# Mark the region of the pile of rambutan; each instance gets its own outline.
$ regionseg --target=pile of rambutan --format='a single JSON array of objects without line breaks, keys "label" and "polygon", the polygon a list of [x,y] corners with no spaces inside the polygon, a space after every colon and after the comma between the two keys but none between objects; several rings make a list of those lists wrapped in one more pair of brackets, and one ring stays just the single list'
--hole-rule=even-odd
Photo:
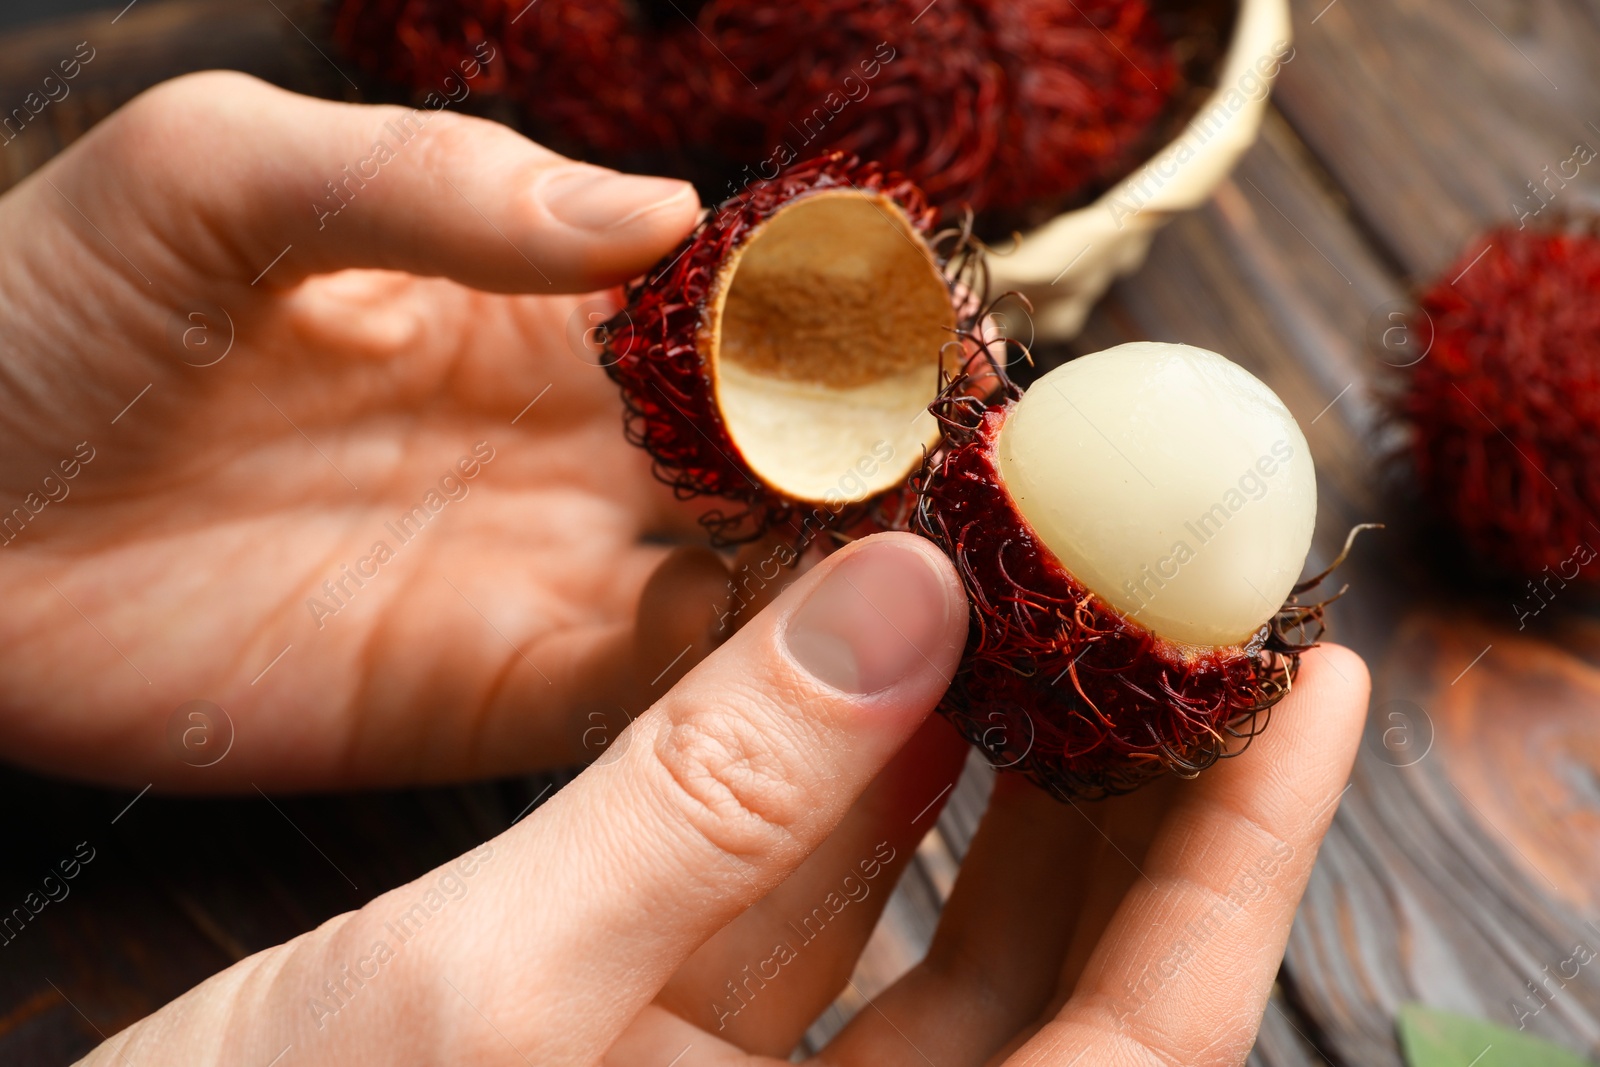
[{"label": "pile of rambutan", "polygon": [[1409,333],[1427,348],[1405,371],[1405,385],[1397,409],[1411,430],[1410,454],[1417,479],[1435,512],[1479,560],[1513,578],[1600,587],[1600,390],[1600,223],[1571,221],[1546,229],[1502,227],[1481,237],[1421,295]]},{"label": "pile of rambutan", "polygon": [[943,213],[967,207],[1014,219],[1047,212],[1112,182],[1151,150],[1182,82],[1177,49],[1148,0],[792,0],[780,4],[730,0],[672,4],[606,0],[336,0],[331,30],[337,44],[370,75],[416,94],[436,92],[466,57],[494,54],[478,98],[508,100],[529,133],[579,158],[692,177],[718,198],[826,149],[843,150],[907,175]]}]

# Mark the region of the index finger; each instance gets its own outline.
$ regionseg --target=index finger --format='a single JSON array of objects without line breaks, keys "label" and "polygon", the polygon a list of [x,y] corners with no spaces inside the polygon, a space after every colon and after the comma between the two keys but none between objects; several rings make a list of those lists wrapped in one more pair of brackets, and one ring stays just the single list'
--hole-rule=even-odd
[{"label": "index finger", "polygon": [[[105,236],[128,248],[159,240],[190,272],[248,287],[287,287],[311,275],[352,268],[374,268],[445,277],[474,288],[505,293],[585,293],[626,282],[668,253],[694,227],[699,199],[688,182],[625,174],[567,159],[496,123],[430,107],[414,109],[330,102],[297,95],[235,72],[208,72],[180,77],[145,92],[75,145],[49,171],[57,190],[37,196],[65,198],[88,218],[107,219]],[[133,182],[106,182],[107,172],[131,174]]]},{"label": "index finger", "polygon": [[1366,668],[1357,655],[1337,646],[1324,646],[1306,655],[1293,693],[1274,711],[1274,722],[1242,758],[1228,760],[1182,791],[1147,853],[1144,874],[1117,910],[1066,1007],[1008,1062],[1015,1064],[1070,1064],[1092,1048],[1096,1062],[1242,1064],[1253,1043],[1297,908],[1323,837],[1341,798],[1360,740],[1370,688]]}]

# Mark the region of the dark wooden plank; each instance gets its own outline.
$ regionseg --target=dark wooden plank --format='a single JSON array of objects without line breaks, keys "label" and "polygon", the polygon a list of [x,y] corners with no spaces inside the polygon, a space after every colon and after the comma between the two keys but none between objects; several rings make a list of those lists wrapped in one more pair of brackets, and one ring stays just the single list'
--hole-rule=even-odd
[{"label": "dark wooden plank", "polygon": [[[39,779],[19,772],[0,772],[0,809],[10,813],[6,863],[0,871],[0,915],[28,905],[28,893],[60,897],[8,932],[0,958],[0,1063],[68,1063],[101,1042],[101,1038],[137,1020],[240,957],[288,939],[427,871],[504,829],[548,783],[542,780],[359,796],[189,799],[111,792]],[[60,863],[87,855],[71,879],[61,879]]]},{"label": "dark wooden plank", "polygon": [[[1424,278],[1444,269],[1470,237],[1490,223],[1514,218],[1514,202],[1535,206],[1526,183],[1542,181],[1544,167],[1567,159],[1580,139],[1600,149],[1599,69],[1594,62],[1600,43],[1595,5],[1577,0],[1436,0],[1421,4],[1384,0],[1294,0],[1299,31],[1296,59],[1285,68],[1275,99],[1341,187],[1373,240],[1410,274]],[[1596,176],[1586,167],[1575,184],[1560,193],[1551,210],[1595,204]]]},{"label": "dark wooden plank", "polygon": [[[1392,1019],[1399,1004],[1411,998],[1517,1026],[1525,980],[1543,981],[1542,967],[1558,968],[1588,931],[1576,885],[1594,885],[1592,869],[1575,875],[1571,855],[1600,853],[1595,782],[1600,755],[1586,730],[1600,708],[1600,693],[1576,681],[1597,660],[1591,625],[1570,616],[1545,631],[1518,639],[1508,605],[1429,566],[1440,546],[1417,538],[1418,517],[1404,494],[1385,494],[1381,462],[1390,446],[1376,401],[1377,387],[1393,374],[1370,341],[1370,326],[1401,292],[1387,249],[1375,243],[1288,124],[1269,120],[1261,143],[1206,209],[1174,225],[1159,241],[1145,270],[1115,291],[1077,346],[1087,350],[1139,336],[1188,340],[1227,352],[1269,380],[1300,417],[1317,456],[1321,497],[1317,553],[1325,559],[1342,527],[1359,519],[1391,519],[1397,529],[1361,549],[1340,576],[1356,588],[1330,615],[1336,637],[1360,650],[1379,671],[1373,716],[1356,775],[1317,867],[1290,945],[1280,1006],[1294,1019],[1303,1048],[1284,1050],[1270,1010],[1257,1063],[1300,1062],[1309,1047],[1339,1064],[1399,1064]],[[1594,1049],[1596,983],[1571,981],[1527,1024],[1530,1031],[1579,1050]],[[1442,714],[1465,722],[1459,738],[1478,757],[1434,754],[1423,771],[1401,767],[1409,750],[1390,732],[1399,726],[1422,732]],[[1473,714],[1453,710],[1472,675],[1453,681],[1491,643],[1495,647],[1472,671],[1501,660],[1504,683],[1481,689]],[[1407,636],[1420,603],[1436,622],[1430,658]],[[1556,769],[1582,788],[1505,790],[1506,783],[1548,781]],[[1409,723],[1389,717],[1404,699],[1415,705]],[[1351,381],[1356,384],[1325,412],[1322,406]],[[1551,677],[1566,679],[1553,698]],[[1515,728],[1488,731],[1490,721]]]},{"label": "dark wooden plank", "polygon": [[[1419,546],[1403,537],[1389,573],[1406,591],[1394,609],[1393,646],[1371,659],[1380,669],[1368,739],[1356,777],[1301,911],[1286,963],[1298,1001],[1345,1062],[1398,1064],[1391,1019],[1407,998],[1485,1017],[1593,1054],[1600,1025],[1593,974],[1551,984],[1543,969],[1559,969],[1578,942],[1600,949],[1600,935],[1583,924],[1594,916],[1592,867],[1575,874],[1574,860],[1600,854],[1600,800],[1593,786],[1600,757],[1588,727],[1600,705],[1587,670],[1597,660],[1594,627],[1571,602],[1532,635],[1516,633],[1510,605],[1428,568]],[[1571,154],[1575,142],[1600,145],[1594,107],[1600,26],[1592,3],[1398,4],[1345,0],[1327,8],[1319,1],[1305,4],[1297,57],[1286,71],[1277,100],[1310,152],[1340,188],[1337,208],[1401,274],[1420,280],[1444,268],[1476,231],[1539,205],[1526,186]],[[1555,200],[1540,215],[1595,206],[1596,176],[1586,172],[1570,184],[1545,190]],[[1407,764],[1434,730],[1440,747],[1415,767]]]},{"label": "dark wooden plank", "polygon": [[1600,931],[1592,927],[1600,850],[1594,770],[1600,763],[1600,670],[1545,640],[1518,637],[1462,604],[1455,610],[1423,608],[1409,616],[1381,669],[1373,728],[1414,730],[1417,744],[1387,746],[1373,738],[1294,933],[1289,959],[1306,1001],[1351,1063],[1396,1063],[1390,1020],[1401,1002],[1414,999],[1485,1018],[1591,1054],[1600,1049],[1600,985],[1571,959],[1577,943],[1600,950]]},{"label": "dark wooden plank", "polygon": [[1274,988],[1258,1034],[1257,1042],[1247,1062],[1248,1067],[1326,1067],[1334,1062],[1321,1048],[1324,1038],[1314,1037],[1306,1032],[1308,1024],[1293,1005],[1292,1000],[1280,985]]}]

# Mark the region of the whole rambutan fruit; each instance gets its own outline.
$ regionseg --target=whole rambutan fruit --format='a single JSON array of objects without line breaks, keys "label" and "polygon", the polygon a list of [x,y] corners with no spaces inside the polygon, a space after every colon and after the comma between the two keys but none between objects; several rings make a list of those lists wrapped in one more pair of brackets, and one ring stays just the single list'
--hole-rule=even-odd
[{"label": "whole rambutan fruit", "polygon": [[[424,93],[429,91],[442,92],[448,78],[452,86],[462,78],[462,62],[480,64],[489,51],[480,51],[480,46],[489,45],[493,53],[503,53],[502,35],[513,14],[503,0],[339,0],[332,12],[331,35],[340,49],[374,77]],[[491,63],[481,74],[480,90],[489,94],[503,90],[507,76],[507,65]]]},{"label": "whole rambutan fruit", "polygon": [[1148,136],[1171,102],[1179,80],[1174,53],[1145,0],[1101,0],[1063,4],[1054,0],[983,0],[996,54],[1009,57],[1010,112],[991,185],[990,200],[999,209],[1067,200],[1084,187],[1120,178],[1151,148]]},{"label": "whole rambutan fruit", "polygon": [[1126,792],[1164,771],[1196,774],[1264,724],[1259,717],[1289,690],[1302,651],[1321,634],[1321,605],[1300,605],[1296,598],[1322,578],[1296,585],[1310,545],[1316,506],[1315,474],[1306,441],[1286,407],[1261,381],[1217,354],[1183,345],[1134,343],[1078,358],[1041,377],[1025,394],[1011,386],[987,405],[955,389],[937,406],[947,441],[921,474],[915,528],[941,546],[957,565],[972,604],[967,648],[941,709],[999,767],[1017,769],[1063,797]]},{"label": "whole rambutan fruit", "polygon": [[[478,97],[511,100],[533,132],[553,145],[589,157],[621,159],[676,149],[683,124],[705,94],[686,87],[687,63],[671,61],[684,51],[647,32],[641,14],[626,0],[466,0],[338,0],[331,31],[337,45],[371,75],[421,96],[431,93],[452,100],[462,84]],[[698,36],[686,22],[677,33]]]},{"label": "whole rambutan fruit", "polygon": [[1178,68],[1145,0],[941,0],[800,0],[784,4],[755,4],[742,0],[712,0],[700,12],[712,100],[712,137],[729,156],[760,168],[825,146],[847,150],[904,173],[922,187],[937,207],[1011,208],[1038,200],[1060,200],[1125,168],[1172,97]]},{"label": "whole rambutan fruit", "polygon": [[703,520],[715,539],[727,544],[770,530],[802,542],[861,513],[861,506],[902,485],[938,438],[938,424],[927,409],[945,377],[959,369],[968,298],[957,282],[967,258],[959,236],[933,234],[934,212],[914,184],[880,167],[834,152],[754,184],[710,214],[673,255],[626,290],[626,307],[606,326],[606,367],[623,392],[628,438],[650,451],[656,473],[684,498],[713,495],[743,506],[732,514],[715,508]]},{"label": "whole rambutan fruit", "polygon": [[1564,583],[1600,584],[1600,567],[1588,566],[1600,544],[1600,262],[1600,237],[1594,223],[1553,230],[1500,228],[1477,240],[1421,297],[1410,334],[1432,344],[1410,368],[1398,409],[1412,430],[1411,455],[1417,477],[1429,502],[1475,555],[1508,575],[1530,579],[1554,575]]}]

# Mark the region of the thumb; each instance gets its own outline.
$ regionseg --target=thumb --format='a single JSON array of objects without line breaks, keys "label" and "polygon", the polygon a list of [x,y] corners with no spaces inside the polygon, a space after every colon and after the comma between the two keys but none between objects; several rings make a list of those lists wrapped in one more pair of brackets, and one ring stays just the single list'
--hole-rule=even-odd
[{"label": "thumb", "polygon": [[[700,205],[688,182],[628,175],[568,160],[495,123],[436,109],[351,105],[301,97],[239,73],[209,72],[175,79],[145,93],[87,137],[79,147],[90,164],[51,172],[57,191],[94,219],[137,218],[179,261],[202,277],[280,287],[315,273],[362,266],[444,276],[476,288],[504,292],[585,292],[608,287],[639,274],[671,249],[693,226]],[[114,183],[100,181],[108,171],[134,180]]]},{"label": "thumb", "polygon": [[[697,947],[790,875],[830,834],[865,788],[932,711],[957,666],[966,631],[966,600],[953,567],[933,545],[907,534],[885,534],[857,541],[818,565],[690,673],[631,727],[627,748],[615,760],[590,768],[538,812],[493,843],[513,859],[483,872],[481,906],[454,916],[434,943],[460,965],[444,964],[454,985],[531,1062],[587,1062],[598,1057]],[[441,981],[435,969],[415,977],[431,990]]]}]

